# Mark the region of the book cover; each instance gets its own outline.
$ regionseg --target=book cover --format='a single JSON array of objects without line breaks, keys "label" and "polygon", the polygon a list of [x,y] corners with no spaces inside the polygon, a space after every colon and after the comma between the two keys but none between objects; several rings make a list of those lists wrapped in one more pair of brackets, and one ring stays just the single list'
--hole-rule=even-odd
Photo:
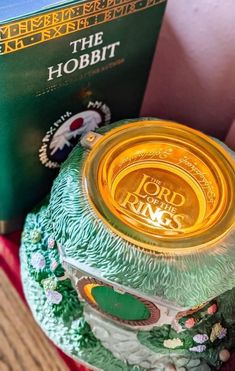
[{"label": "book cover", "polygon": [[123,118],[129,118],[138,116],[166,4],[165,0],[98,0],[57,2],[48,0],[35,1],[14,1],[10,3],[3,1],[0,6],[0,99],[0,167],[1,171],[0,184],[0,221],[2,232],[7,230],[7,222],[15,220],[28,211],[49,191],[53,179],[57,173],[58,169],[80,137],[84,133]]}]

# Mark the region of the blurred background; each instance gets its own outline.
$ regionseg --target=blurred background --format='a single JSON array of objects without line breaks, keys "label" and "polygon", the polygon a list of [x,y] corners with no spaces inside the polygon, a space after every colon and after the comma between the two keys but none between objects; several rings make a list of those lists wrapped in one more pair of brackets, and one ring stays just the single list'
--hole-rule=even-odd
[{"label": "blurred background", "polygon": [[219,0],[168,0],[167,8],[145,96],[141,116],[156,116],[166,119],[172,119],[189,125],[224,140],[228,136],[227,141],[235,150],[235,129],[231,129],[232,122],[235,118],[235,0],[229,0],[223,1]]}]

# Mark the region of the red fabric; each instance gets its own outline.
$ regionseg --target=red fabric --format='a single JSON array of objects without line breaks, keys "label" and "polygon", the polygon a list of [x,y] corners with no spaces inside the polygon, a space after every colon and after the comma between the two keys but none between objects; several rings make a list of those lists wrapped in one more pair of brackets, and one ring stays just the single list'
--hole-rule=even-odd
[{"label": "red fabric", "polygon": [[[18,255],[20,240],[20,232],[15,232],[7,236],[0,236],[0,258],[1,266],[5,272],[11,282],[16,289],[24,303],[27,305],[22,286],[20,276],[19,253]],[[71,371],[89,371],[85,366],[80,365],[71,358],[62,352],[60,349],[56,348],[60,356]]]},{"label": "red fabric", "polygon": [[[16,232],[6,236],[0,236],[0,258],[1,264],[5,272],[14,286],[18,292],[23,301],[26,303],[24,295],[20,278],[19,257],[18,253],[20,241],[20,232]],[[82,366],[77,363],[71,358],[64,354],[60,349],[56,348],[58,352],[68,367],[72,371],[90,371],[83,366]],[[235,353],[233,353],[229,361],[220,368],[220,371],[235,371]]]}]

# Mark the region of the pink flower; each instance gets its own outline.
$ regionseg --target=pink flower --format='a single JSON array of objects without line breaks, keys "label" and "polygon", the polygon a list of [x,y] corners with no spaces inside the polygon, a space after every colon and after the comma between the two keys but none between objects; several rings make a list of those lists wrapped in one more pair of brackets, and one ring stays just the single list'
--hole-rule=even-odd
[{"label": "pink flower", "polygon": [[48,248],[52,249],[53,248],[55,244],[55,240],[53,238],[49,237],[48,240]]},{"label": "pink flower", "polygon": [[194,318],[190,317],[192,318],[188,318],[190,319],[186,320],[185,325],[185,327],[189,329],[193,327],[194,326],[196,322]]},{"label": "pink flower", "polygon": [[212,305],[207,309],[207,313],[211,315],[217,312],[217,306],[218,305],[214,304]]},{"label": "pink flower", "polygon": [[51,263],[50,267],[53,272],[56,268],[57,268],[58,264],[54,259]]},{"label": "pink flower", "polygon": [[49,289],[46,293],[47,298],[49,302],[53,304],[57,304],[57,305],[62,301],[63,297],[58,291],[50,290]]}]

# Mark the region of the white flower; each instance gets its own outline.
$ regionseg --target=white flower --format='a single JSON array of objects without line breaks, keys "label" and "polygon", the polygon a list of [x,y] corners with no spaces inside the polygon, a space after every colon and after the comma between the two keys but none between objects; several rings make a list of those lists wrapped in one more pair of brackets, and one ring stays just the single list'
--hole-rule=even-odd
[{"label": "white flower", "polygon": [[57,285],[57,280],[55,278],[51,277],[48,278],[41,281],[41,282],[43,286],[45,291],[47,291],[52,290],[52,291],[56,289]]},{"label": "white flower", "polygon": [[31,258],[31,264],[38,272],[39,270],[44,268],[46,264],[44,256],[41,253],[37,252],[33,254]]},{"label": "white flower", "polygon": [[41,232],[38,230],[34,230],[30,232],[30,236],[32,243],[36,244],[37,243],[41,240]]},{"label": "white flower", "polygon": [[192,352],[196,352],[200,353],[205,351],[206,349],[206,345],[200,345],[196,346],[188,349]]},{"label": "white flower", "polygon": [[174,349],[183,345],[183,341],[182,340],[178,338],[173,338],[175,339],[170,339],[164,340],[164,344],[163,342],[164,347],[172,349]]},{"label": "white flower", "polygon": [[227,329],[223,327],[222,326],[220,323],[215,323],[212,328],[212,330],[210,336],[210,341],[213,342],[218,338],[220,339],[224,338],[227,334]]}]

